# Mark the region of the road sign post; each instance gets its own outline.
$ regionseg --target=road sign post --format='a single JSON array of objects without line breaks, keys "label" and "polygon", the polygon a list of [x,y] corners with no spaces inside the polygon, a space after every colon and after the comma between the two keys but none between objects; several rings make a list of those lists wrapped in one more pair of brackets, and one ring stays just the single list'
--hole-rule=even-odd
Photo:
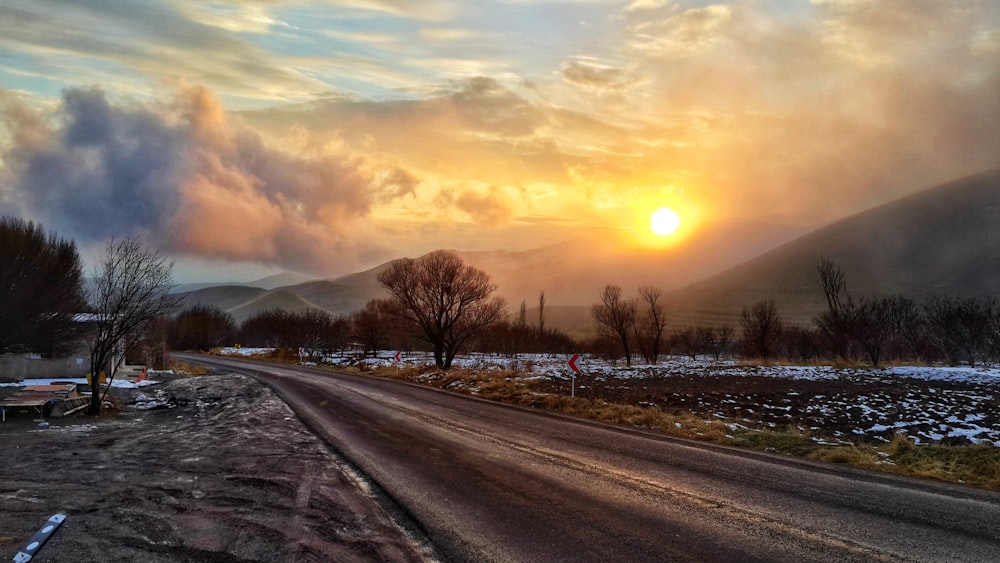
[{"label": "road sign post", "polygon": [[575,382],[576,374],[580,371],[577,363],[580,357],[580,354],[574,354],[570,360],[569,360],[568,364],[572,371],[571,376],[571,398],[575,398]]}]

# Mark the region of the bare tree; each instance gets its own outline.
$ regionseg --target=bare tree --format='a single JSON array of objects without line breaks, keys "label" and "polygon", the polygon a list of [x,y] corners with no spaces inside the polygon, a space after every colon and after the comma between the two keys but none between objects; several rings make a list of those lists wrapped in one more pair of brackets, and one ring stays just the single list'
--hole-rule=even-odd
[{"label": "bare tree", "polygon": [[107,245],[105,253],[96,269],[90,295],[93,331],[89,337],[90,363],[92,396],[89,414],[99,414],[104,397],[99,391],[100,372],[107,373],[108,388],[130,349],[144,337],[148,328],[159,319],[168,315],[177,307],[180,298],[170,294],[172,265],[157,253],[144,247],[135,238],[114,238]]},{"label": "bare tree", "polygon": [[997,315],[996,302],[991,298],[957,298],[937,295],[931,297],[925,304],[925,311],[932,335],[944,352],[952,365],[958,365],[963,358],[971,367],[975,367],[977,360],[986,358],[989,352],[991,328]]},{"label": "bare tree", "polygon": [[324,310],[310,308],[295,314],[293,320],[296,325],[298,338],[297,346],[307,349],[310,356],[316,359],[321,359],[336,350],[343,349],[346,344],[351,325],[345,316],[335,316]]},{"label": "bare tree", "polygon": [[256,347],[281,348],[288,348],[296,344],[298,340],[294,326],[294,315],[290,312],[275,308],[255,313],[242,322],[240,328],[240,338],[246,345]]},{"label": "bare tree", "polygon": [[660,301],[663,294],[661,289],[651,286],[641,286],[638,291],[644,306],[642,312],[635,325],[636,340],[642,354],[647,362],[652,364],[657,362],[661,353],[664,333],[666,328],[666,317],[664,306]]},{"label": "bare tree", "polygon": [[674,332],[669,339],[671,353],[676,354],[689,356],[692,360],[696,360],[698,355],[702,350],[698,335],[698,329],[689,326]]},{"label": "bare tree", "polygon": [[601,303],[592,306],[592,314],[598,333],[616,340],[620,344],[625,357],[627,365],[631,364],[630,336],[636,324],[637,304],[635,300],[625,299],[621,296],[623,292],[621,286],[606,285],[600,295]]},{"label": "bare tree", "polygon": [[892,300],[885,298],[862,298],[859,302],[855,316],[851,333],[851,337],[860,347],[873,367],[878,367],[885,348],[897,332],[896,324],[893,320]]},{"label": "bare tree", "polygon": [[818,315],[813,321],[829,341],[831,349],[836,356],[843,357],[852,356],[851,351],[852,334],[855,330],[858,313],[858,308],[853,299],[847,291],[845,275],[841,268],[833,262],[825,258],[821,257],[818,267],[820,278],[820,286],[824,293],[828,306],[828,310]]},{"label": "bare tree", "polygon": [[179,350],[195,350],[208,351],[213,348],[221,346],[236,334],[236,326],[235,322],[230,314],[214,306],[202,305],[194,305],[180,312],[169,324],[169,337],[172,348]]},{"label": "bare tree", "polygon": [[396,303],[387,299],[373,299],[366,303],[365,307],[351,316],[353,337],[360,342],[366,355],[373,355],[387,342],[389,334],[393,331],[393,319],[396,315]]},{"label": "bare tree", "polygon": [[456,354],[471,337],[504,319],[506,303],[503,298],[492,295],[497,286],[486,273],[466,264],[453,252],[440,250],[416,259],[397,260],[378,276],[379,281],[398,306],[399,315],[419,326],[419,335],[431,345],[437,367],[444,370],[449,369]]},{"label": "bare tree", "polygon": [[783,328],[783,323],[778,313],[774,299],[760,300],[751,307],[744,307],[741,314],[741,324],[745,351],[748,355],[768,360],[776,351]]},{"label": "bare tree", "polygon": [[719,361],[724,353],[730,348],[734,340],[734,331],[731,325],[725,324],[719,327],[706,327],[697,329],[697,336],[701,349],[713,356],[716,361]]},{"label": "bare tree", "polygon": [[545,291],[541,290],[539,293],[538,310],[538,331],[540,338],[544,335],[545,331],[545,319],[544,312],[546,301]]},{"label": "bare tree", "polygon": [[82,265],[74,243],[45,233],[40,226],[14,218],[2,217],[0,221],[0,353],[32,351],[46,353],[57,353],[72,345],[78,336],[79,323],[74,323],[74,315],[85,310]]}]

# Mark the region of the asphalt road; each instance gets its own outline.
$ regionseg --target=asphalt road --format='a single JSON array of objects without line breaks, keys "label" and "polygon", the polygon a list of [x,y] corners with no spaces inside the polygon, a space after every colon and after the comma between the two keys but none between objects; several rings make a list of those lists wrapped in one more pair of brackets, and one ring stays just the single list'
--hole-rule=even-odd
[{"label": "asphalt road", "polygon": [[307,368],[186,355],[183,359],[250,374],[274,388],[309,426],[374,482],[420,526],[442,558],[449,561],[651,561],[701,560],[720,561],[1000,561],[1000,494],[885,475],[670,438],[655,434],[585,422],[397,382]]}]

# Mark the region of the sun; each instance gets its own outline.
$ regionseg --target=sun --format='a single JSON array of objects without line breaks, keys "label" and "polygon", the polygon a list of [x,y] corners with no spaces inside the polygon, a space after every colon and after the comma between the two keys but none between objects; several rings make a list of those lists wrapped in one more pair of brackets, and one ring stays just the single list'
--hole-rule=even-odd
[{"label": "sun", "polygon": [[650,228],[653,233],[659,236],[664,237],[672,234],[681,226],[681,218],[674,210],[666,207],[662,207],[654,211],[650,216]]}]

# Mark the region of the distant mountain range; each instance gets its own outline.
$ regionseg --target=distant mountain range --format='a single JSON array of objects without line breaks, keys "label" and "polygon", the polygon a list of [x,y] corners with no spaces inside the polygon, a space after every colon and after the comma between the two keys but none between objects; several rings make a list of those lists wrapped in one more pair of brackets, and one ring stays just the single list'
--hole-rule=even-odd
[{"label": "distant mountain range", "polygon": [[[675,328],[691,324],[737,324],[741,308],[760,299],[775,297],[783,317],[794,322],[807,322],[824,307],[816,268],[821,256],[834,261],[845,271],[849,290],[856,295],[900,293],[919,298],[935,292],[957,295],[995,295],[1000,287],[1000,169],[959,180],[865,211],[797,238],[793,229],[762,224],[709,225],[695,238],[673,248],[653,252],[611,248],[588,240],[571,241],[528,251],[458,252],[464,261],[491,274],[514,312],[523,299],[531,310],[528,319],[534,322],[539,291],[546,291],[546,324],[580,336],[588,330],[590,307],[605,284],[621,285],[632,296],[640,285],[654,285],[667,291],[669,323]],[[385,295],[376,278],[389,264],[384,265],[331,280],[308,280],[297,274],[281,274],[249,283],[196,288],[184,294],[184,304],[211,304],[229,312],[238,322],[259,311],[276,308],[297,311],[314,308],[345,315],[362,308],[368,300]]]},{"label": "distant mountain range", "polygon": [[283,272],[250,282],[226,282],[204,283],[188,283],[176,285],[173,290],[174,293],[189,293],[203,289],[224,286],[239,286],[259,288],[267,290],[274,289],[281,287],[294,285],[313,280],[315,278],[292,272]]}]

